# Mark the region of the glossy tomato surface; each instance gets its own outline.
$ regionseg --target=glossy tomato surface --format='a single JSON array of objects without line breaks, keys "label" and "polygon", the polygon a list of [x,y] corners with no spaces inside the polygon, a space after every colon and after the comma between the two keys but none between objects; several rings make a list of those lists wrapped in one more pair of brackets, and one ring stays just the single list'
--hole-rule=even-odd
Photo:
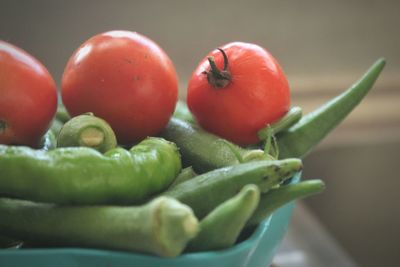
[{"label": "glossy tomato surface", "polygon": [[17,47],[4,41],[0,41],[0,144],[7,144],[26,145],[34,147],[38,145],[40,139],[47,129],[56,111],[57,105],[57,92],[55,83],[48,71],[40,62],[28,53]]},{"label": "glossy tomato surface", "polygon": [[71,57],[64,71],[62,79],[62,100],[69,113],[74,116],[87,112],[92,112],[97,116],[106,120],[111,126],[115,132],[119,143],[125,144],[138,141],[148,136],[155,135],[166,125],[174,110],[178,94],[178,83],[175,68],[166,53],[154,42],[148,38],[135,32],[125,31],[111,31],[94,36],[81,45]]},{"label": "glossy tomato surface", "polygon": [[290,109],[290,92],[287,80],[279,64],[268,51],[258,45],[240,42],[233,42],[220,47],[225,53],[228,63],[227,70],[231,78],[224,87],[214,87],[207,77],[210,72],[210,64],[208,57],[213,57],[217,66],[221,71],[224,67],[224,57],[220,50],[214,50],[203,59],[193,73],[188,85],[187,102],[189,108],[200,125],[207,130],[222,137],[241,145],[253,144],[258,142],[257,131],[269,124],[278,120]]}]

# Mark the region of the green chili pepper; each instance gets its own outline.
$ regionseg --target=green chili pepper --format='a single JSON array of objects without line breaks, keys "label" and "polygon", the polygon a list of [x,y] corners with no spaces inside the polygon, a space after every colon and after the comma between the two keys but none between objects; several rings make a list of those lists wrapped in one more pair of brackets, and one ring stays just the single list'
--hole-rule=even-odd
[{"label": "green chili pepper", "polygon": [[385,65],[385,59],[381,58],[375,62],[359,81],[358,81],[346,91],[331,100],[312,112],[303,117],[300,121],[278,136],[279,154],[280,158],[295,157],[304,157],[316,145],[352,111],[366,95],[372,87]]},{"label": "green chili pepper", "polygon": [[103,154],[93,149],[85,147],[78,147],[58,148],[50,151],[36,150],[26,147],[0,145],[0,195],[15,197],[36,201],[63,204],[92,204],[113,203],[118,204],[137,203],[153,194],[165,190],[181,170],[180,156],[178,150],[174,144],[163,139],[154,137],[145,139],[137,145],[132,147],[129,151],[122,148],[114,148]]}]

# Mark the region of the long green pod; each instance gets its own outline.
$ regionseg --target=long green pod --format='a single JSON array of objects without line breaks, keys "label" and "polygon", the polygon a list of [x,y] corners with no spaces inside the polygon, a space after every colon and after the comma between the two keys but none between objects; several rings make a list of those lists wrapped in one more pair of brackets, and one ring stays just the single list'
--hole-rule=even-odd
[{"label": "long green pod", "polygon": [[316,145],[354,109],[366,95],[373,86],[376,80],[385,66],[385,59],[381,58],[375,62],[365,74],[354,84],[350,88],[344,92],[310,113],[306,115],[296,124],[278,136],[279,153],[280,158],[295,157],[304,157]]},{"label": "long green pod", "polygon": [[268,138],[269,132],[269,127],[270,127],[273,135],[277,134],[289,128],[300,120],[302,116],[302,110],[299,106],[294,106],[278,121],[260,130],[259,130],[257,134],[260,140],[264,140]]},{"label": "long green pod", "polygon": [[63,206],[0,198],[0,233],[24,240],[53,245],[91,247],[149,253],[165,257],[174,257],[179,255],[186,246],[187,242],[198,233],[198,222],[190,208],[171,198],[160,197],[144,205],[135,207],[105,206]]},{"label": "long green pod", "polygon": [[277,161],[265,160],[250,162],[218,169],[199,175],[185,182],[179,184],[163,193],[163,195],[175,198],[181,202],[190,206],[198,218],[201,219],[217,206],[223,202],[237,194],[246,184],[256,184],[262,192],[266,192],[278,184],[289,178],[302,169],[302,162],[298,159],[286,159]]},{"label": "long green pod", "polygon": [[321,192],[325,189],[325,185],[323,181],[316,179],[314,180],[309,180],[300,182],[296,184],[292,184],[281,186],[277,188],[273,189],[266,193],[261,195],[260,201],[258,207],[248,221],[246,226],[251,228],[257,226],[261,221],[265,219],[269,216],[277,209],[286,204],[295,200],[307,197]]},{"label": "long green pod", "polygon": [[169,187],[169,189],[170,189],[181,183],[185,182],[191,179],[197,175],[191,166],[190,166],[181,170],[181,171],[174,180]]},{"label": "long green pod", "polygon": [[9,146],[0,145],[0,195],[36,201],[63,204],[122,204],[137,203],[146,199],[151,195],[166,189],[181,170],[180,156],[177,147],[172,143],[161,138],[152,137],[144,140],[130,149],[115,148],[103,154],[91,148],[81,147],[58,148],[50,151],[36,150],[27,147]]},{"label": "long green pod", "polygon": [[178,100],[176,104],[175,111],[174,109],[173,117],[180,119],[189,123],[194,123],[196,122],[192,114],[188,108],[186,104],[183,100]]},{"label": "long green pod", "polygon": [[59,104],[57,108],[56,115],[55,114],[55,119],[59,120],[60,122],[65,123],[69,120],[71,119],[71,117],[64,106],[65,105]]},{"label": "long green pod", "polygon": [[227,248],[233,245],[236,241],[241,231],[252,214],[255,210],[259,202],[260,196],[260,192],[257,186],[252,184],[248,184],[235,196],[225,201],[210,212],[200,223],[200,230],[197,236],[189,242],[187,249],[189,251],[196,251],[217,250]]},{"label": "long green pod", "polygon": [[197,126],[176,118],[172,118],[166,127],[161,133],[162,137],[177,144],[182,155],[183,164],[187,166],[192,166],[197,173],[202,173],[216,169],[237,164],[248,161],[255,160],[271,159],[261,149],[245,149],[215,135],[207,132]]}]

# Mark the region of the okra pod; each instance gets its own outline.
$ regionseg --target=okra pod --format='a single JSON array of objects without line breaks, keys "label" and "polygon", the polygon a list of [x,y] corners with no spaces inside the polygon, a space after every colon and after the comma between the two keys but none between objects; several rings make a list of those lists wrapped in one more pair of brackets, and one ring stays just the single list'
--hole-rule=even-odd
[{"label": "okra pod", "polygon": [[279,153],[280,158],[296,157],[299,158],[305,157],[310,150],[316,145],[344,119],[360,102],[367,94],[373,86],[376,80],[385,66],[385,59],[381,58],[375,62],[365,74],[353,85],[341,94],[321,106],[312,112],[302,117],[301,120],[286,131],[282,132],[278,137]]},{"label": "okra pod", "polygon": [[198,222],[190,208],[173,199],[165,197],[160,197],[144,205],[132,207],[108,206],[61,206],[50,204],[36,203],[28,201],[0,198],[0,234],[6,235],[26,241],[31,241],[49,245],[66,246],[91,247],[148,253],[164,257],[174,257],[179,255],[186,246],[187,242],[198,233]]}]

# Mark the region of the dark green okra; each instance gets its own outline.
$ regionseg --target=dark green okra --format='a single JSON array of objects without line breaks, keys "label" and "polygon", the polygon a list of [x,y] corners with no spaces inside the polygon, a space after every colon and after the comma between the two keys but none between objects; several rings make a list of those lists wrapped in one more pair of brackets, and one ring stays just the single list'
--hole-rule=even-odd
[{"label": "dark green okra", "polygon": [[284,205],[296,200],[310,196],[315,194],[320,193],[325,189],[325,185],[323,181],[317,179],[313,180],[308,180],[304,181],[294,184],[284,185],[277,188],[272,189],[268,192],[261,195],[259,205],[246,224],[246,228],[252,228],[257,226],[261,221],[266,219],[269,216],[277,209]]},{"label": "dark green okra", "polygon": [[14,197],[36,201],[64,204],[90,204],[113,203],[123,204],[140,202],[152,195],[167,188],[181,170],[180,156],[175,144],[160,138],[153,137],[144,140],[130,149],[116,148],[102,154],[92,148],[80,147],[58,148],[50,151],[36,150],[27,147],[5,146],[0,144],[0,195]]},{"label": "dark green okra", "polygon": [[219,168],[254,160],[270,159],[271,158],[259,149],[245,149],[217,136],[203,130],[197,126],[176,118],[172,118],[169,122],[165,129],[161,132],[161,136],[177,144],[182,155],[184,166],[192,166],[196,172],[201,173],[213,170]]},{"label": "dark green okra", "polygon": [[111,206],[71,206],[36,203],[28,201],[0,198],[0,234],[6,234],[19,239],[51,245],[66,246],[80,246],[132,251],[149,253],[165,257],[174,257],[180,254],[186,246],[187,242],[198,233],[198,222],[190,208],[171,198],[159,197],[144,205],[131,207]]},{"label": "dark green okra", "polygon": [[196,174],[191,166],[190,166],[181,170],[181,171],[171,184],[169,187],[170,190],[172,188],[179,184],[189,180],[198,175]]},{"label": "dark green okra", "polygon": [[279,154],[280,158],[295,157],[300,158],[306,156],[309,151],[316,145],[344,119],[360,102],[367,94],[385,66],[385,59],[379,59],[374,63],[361,79],[344,92],[310,113],[306,115],[297,123],[287,130],[278,135]]},{"label": "dark green okra", "polygon": [[58,135],[63,125],[71,118],[70,116],[63,105],[61,104],[59,104],[57,108],[56,114],[51,124],[50,129],[51,130],[52,130],[55,136],[59,136]]},{"label": "dark green okra", "polygon": [[277,161],[269,160],[262,160],[244,163],[214,170],[197,176],[185,182],[181,183],[161,194],[163,195],[175,198],[181,202],[190,206],[198,218],[201,219],[217,206],[223,202],[237,194],[246,184],[254,184],[258,186],[261,192],[265,192],[289,178],[302,169],[302,164],[300,159],[286,159]]},{"label": "dark green okra", "polygon": [[183,100],[178,100],[176,105],[174,113],[173,112],[173,117],[180,119],[189,123],[195,123],[195,120],[192,114],[188,108],[186,104]]},{"label": "dark green okra", "polygon": [[294,106],[278,121],[274,123],[270,124],[263,128],[263,129],[259,130],[257,134],[260,140],[264,140],[268,138],[269,132],[271,130],[271,134],[275,135],[281,132],[286,130],[292,126],[300,120],[302,116],[302,110],[299,106]]},{"label": "dark green okra", "polygon": [[232,246],[236,241],[241,231],[249,218],[253,213],[259,202],[260,196],[260,192],[257,186],[252,184],[248,184],[235,196],[225,201],[210,212],[200,223],[200,230],[196,237],[188,243],[187,251],[201,251],[223,249]]},{"label": "dark green okra", "polygon": [[60,122],[65,123],[69,120],[71,119],[71,117],[64,106],[61,104],[59,104],[57,108],[56,115],[55,114],[55,119],[59,120]]}]

